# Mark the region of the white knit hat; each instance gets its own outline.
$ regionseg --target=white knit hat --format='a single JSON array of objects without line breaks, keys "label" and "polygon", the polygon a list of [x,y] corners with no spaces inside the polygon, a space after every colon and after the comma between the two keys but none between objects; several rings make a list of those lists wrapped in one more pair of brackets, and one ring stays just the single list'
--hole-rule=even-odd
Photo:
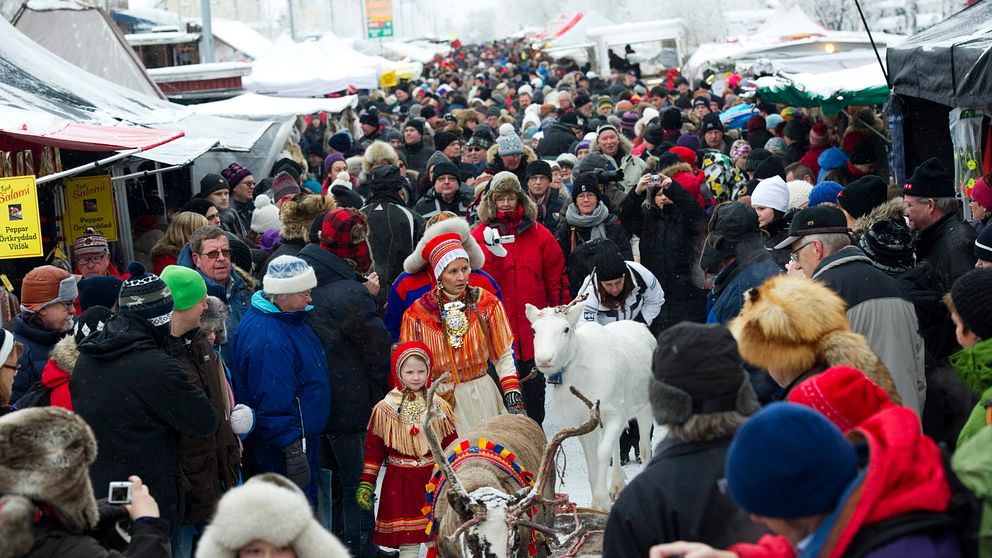
[{"label": "white knit hat", "polygon": [[340,171],[337,175],[335,179],[331,184],[332,187],[339,185],[347,187],[352,189],[352,183],[350,179],[350,175],[344,171]]},{"label": "white knit hat", "polygon": [[304,260],[293,256],[283,255],[271,261],[268,265],[267,271],[263,279],[263,291],[268,294],[291,294],[304,292],[318,286],[314,271]]},{"label": "white knit hat", "polygon": [[752,207],[764,207],[771,208],[786,213],[789,208],[790,194],[788,186],[782,177],[777,175],[760,181],[755,188],[751,198],[751,203]]},{"label": "white knit hat", "polygon": [[810,194],[814,186],[805,180],[794,180],[787,183],[790,196],[789,209],[799,208],[808,203]]},{"label": "white knit hat", "polygon": [[266,194],[261,194],[254,200],[255,209],[252,213],[250,228],[257,233],[262,234],[271,229],[280,229],[279,208],[272,204],[271,200]]}]

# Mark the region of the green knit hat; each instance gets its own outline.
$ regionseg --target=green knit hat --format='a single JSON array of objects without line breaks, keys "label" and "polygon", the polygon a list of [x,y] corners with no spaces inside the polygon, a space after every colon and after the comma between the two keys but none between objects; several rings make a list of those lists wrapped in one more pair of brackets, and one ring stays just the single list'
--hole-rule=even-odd
[{"label": "green knit hat", "polygon": [[204,299],[207,293],[206,284],[199,272],[186,267],[175,265],[169,265],[162,272],[160,277],[166,284],[171,292],[174,302],[174,310],[179,311],[187,310]]}]

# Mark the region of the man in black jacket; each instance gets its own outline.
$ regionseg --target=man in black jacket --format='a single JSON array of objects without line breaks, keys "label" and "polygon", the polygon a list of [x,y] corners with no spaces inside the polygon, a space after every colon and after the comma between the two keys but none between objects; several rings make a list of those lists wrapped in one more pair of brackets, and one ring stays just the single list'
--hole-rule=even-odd
[{"label": "man in black jacket", "polygon": [[973,245],[977,235],[974,229],[962,220],[959,214],[953,179],[934,156],[916,168],[903,188],[910,228],[916,232],[917,261],[930,263],[940,278],[944,292],[949,291],[956,279],[973,268],[976,261],[973,252]]},{"label": "man in black jacket", "polygon": [[103,330],[90,335],[79,344],[79,356],[70,385],[73,408],[92,428],[98,443],[98,455],[89,472],[96,491],[100,494],[112,481],[122,481],[135,474],[141,477],[159,503],[162,519],[168,521],[173,533],[178,530],[183,509],[182,476],[179,460],[180,437],[205,438],[214,435],[218,427],[218,413],[203,391],[191,383],[178,362],[166,353],[174,302],[168,288],[160,278],[145,271],[141,263],[133,262],[129,268],[130,277],[122,286],[118,301],[119,312],[108,322]]},{"label": "man in black jacket", "polygon": [[[306,320],[318,337],[326,353],[333,400],[330,417],[323,433],[322,467],[333,470],[331,492],[334,530],[356,558],[368,558],[375,556],[377,549],[371,542],[374,520],[372,513],[361,509],[355,497],[363,468],[366,431],[372,408],[388,391],[387,384],[391,339],[383,321],[376,312],[376,304],[368,289],[357,279],[355,269],[347,262],[353,258],[345,238],[338,236],[331,240],[329,223],[335,222],[335,215],[348,210],[337,209],[326,215],[319,245],[311,242],[300,252],[299,257],[314,269],[318,284],[311,292],[314,311],[308,313]],[[346,235],[360,227],[360,213],[354,213],[351,223],[345,222],[336,229]],[[358,238],[351,238],[357,244],[365,241]]]},{"label": "man in black jacket", "polygon": [[543,225],[550,231],[557,231],[565,206],[571,201],[565,198],[561,190],[551,189],[552,171],[550,164],[543,160],[537,160],[527,164],[527,192],[537,205],[537,221]]},{"label": "man in black jacket", "polygon": [[721,487],[727,451],[738,426],[760,408],[743,366],[734,338],[724,326],[683,322],[664,331],[659,337],[653,360],[653,376],[649,386],[650,400],[656,421],[670,431],[654,452],[654,456],[644,469],[621,493],[611,510],[604,536],[602,558],[647,556],[652,545],[681,540],[705,541],[715,548],[725,548],[734,542],[755,542],[764,531],[759,525],[751,522],[747,514],[736,505]]},{"label": "man in black jacket", "polygon": [[373,172],[370,182],[371,196],[367,204],[360,210],[367,216],[369,229],[368,238],[376,272],[379,277],[380,285],[388,285],[377,296],[378,306],[382,306],[387,298],[389,288],[403,270],[403,261],[415,248],[425,229],[425,221],[423,217],[407,208],[399,194],[404,185],[404,181],[397,167],[390,165],[378,166]]},{"label": "man in black jacket", "polygon": [[414,207],[414,211],[426,220],[444,211],[450,211],[461,217],[465,217],[469,206],[474,200],[473,196],[467,191],[461,188],[460,175],[458,167],[449,161],[444,161],[434,166],[432,179],[433,187],[426,191]]},{"label": "man in black jacket", "polygon": [[424,144],[423,137],[425,132],[423,119],[413,118],[405,123],[403,130],[404,144],[401,149],[405,156],[408,168],[419,173],[427,171],[427,162],[433,154],[435,150]]}]

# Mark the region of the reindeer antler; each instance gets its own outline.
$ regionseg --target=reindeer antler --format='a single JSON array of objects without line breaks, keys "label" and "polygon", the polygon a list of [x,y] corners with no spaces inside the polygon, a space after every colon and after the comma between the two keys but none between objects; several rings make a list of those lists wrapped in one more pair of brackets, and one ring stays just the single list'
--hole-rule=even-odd
[{"label": "reindeer antler", "polygon": [[449,484],[449,490],[453,491],[467,503],[472,503],[472,498],[461,484],[446,457],[438,437],[432,426],[435,410],[433,403],[436,392],[441,383],[449,379],[452,374],[446,372],[434,381],[427,394],[427,404],[428,410],[423,416],[422,429],[428,441],[432,455],[439,468],[444,474]]},{"label": "reindeer antler", "polygon": [[510,512],[516,515],[521,511],[529,509],[535,500],[540,498],[553,466],[555,456],[562,443],[566,439],[587,434],[600,424],[600,417],[599,400],[594,404],[574,386],[570,386],[571,393],[581,400],[591,410],[589,418],[579,426],[563,429],[556,434],[546,448],[534,485],[518,502],[512,505]]}]

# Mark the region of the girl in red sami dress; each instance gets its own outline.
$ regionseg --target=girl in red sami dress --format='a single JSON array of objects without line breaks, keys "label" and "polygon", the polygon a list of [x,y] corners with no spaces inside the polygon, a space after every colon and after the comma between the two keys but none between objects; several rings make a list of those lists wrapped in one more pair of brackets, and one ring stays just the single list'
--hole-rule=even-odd
[{"label": "girl in red sami dress", "polygon": [[[386,463],[373,539],[374,544],[400,549],[400,558],[417,558],[420,544],[434,539],[425,532],[429,521],[423,511],[425,500],[425,485],[430,479],[434,463],[426,437],[421,430],[422,419],[428,410],[426,398],[431,371],[431,355],[427,346],[419,342],[407,342],[397,346],[392,355],[392,372],[400,387],[393,389],[373,409],[368,427],[364,467],[357,493],[357,501],[365,510],[373,510],[375,484],[381,467]],[[432,426],[445,447],[456,439],[454,414],[450,406],[439,396],[435,396],[431,405],[440,411],[441,417],[434,420]]]}]

